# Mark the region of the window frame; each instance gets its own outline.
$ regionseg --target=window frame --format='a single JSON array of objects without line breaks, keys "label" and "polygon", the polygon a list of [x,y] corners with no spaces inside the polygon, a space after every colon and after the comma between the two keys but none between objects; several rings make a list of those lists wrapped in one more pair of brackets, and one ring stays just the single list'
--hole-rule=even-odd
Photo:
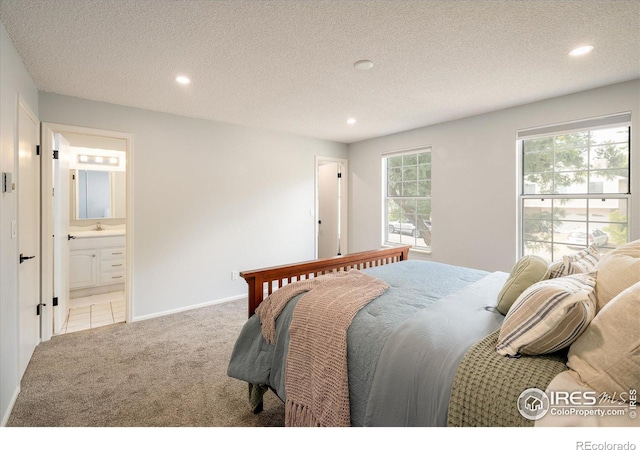
[{"label": "window frame", "polygon": [[[538,128],[532,128],[518,131],[516,139],[517,163],[518,170],[517,181],[517,194],[518,200],[517,213],[518,219],[517,238],[518,244],[517,257],[519,258],[527,254],[524,228],[525,222],[525,200],[584,200],[586,205],[586,217],[584,221],[588,233],[590,223],[601,223],[596,220],[590,219],[589,207],[590,201],[599,200],[626,200],[626,242],[630,242],[633,217],[632,205],[633,201],[631,189],[632,183],[632,135],[631,112],[591,118],[579,121],[562,123]],[[559,193],[530,194],[526,193],[527,187],[531,182],[525,179],[525,141],[587,131],[593,131],[627,127],[628,132],[627,141],[628,150],[627,169],[627,192],[609,193],[601,193],[595,192],[575,194]],[[552,228],[550,241],[551,249],[551,262],[557,260],[554,256],[554,231]],[[586,184],[590,189],[590,179],[588,175]],[[586,172],[597,171],[597,169],[587,168]],[[556,173],[555,163],[553,173]],[[552,216],[552,222],[556,220]],[[589,240],[585,245],[589,246]],[[607,222],[615,224],[617,222]]]},{"label": "window frame", "polygon": [[[420,252],[431,253],[431,245],[427,245],[426,241],[419,236],[408,235],[399,233],[400,238],[400,242],[394,242],[388,239],[389,235],[389,224],[387,207],[389,199],[424,200],[432,201],[432,184],[430,189],[428,195],[400,196],[390,197],[388,194],[389,183],[388,176],[388,159],[394,157],[415,155],[417,158],[419,154],[429,153],[430,157],[429,167],[429,176],[428,180],[432,183],[433,163],[432,156],[433,155],[432,146],[428,145],[424,145],[403,150],[384,153],[381,156],[381,177],[383,185],[382,190],[381,206],[382,220],[381,239],[382,245],[387,247],[396,246],[408,245],[404,238],[412,238],[413,241],[411,250]],[[421,240],[425,245],[417,245],[417,240]],[[415,182],[420,181],[419,175]],[[430,219],[431,217],[431,208],[430,210]],[[429,228],[430,233],[432,228]]]}]

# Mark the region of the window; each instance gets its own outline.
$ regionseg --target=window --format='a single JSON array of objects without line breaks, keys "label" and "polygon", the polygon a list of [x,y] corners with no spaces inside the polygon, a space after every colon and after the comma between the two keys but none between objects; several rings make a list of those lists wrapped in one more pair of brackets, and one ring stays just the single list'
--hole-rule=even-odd
[{"label": "window", "polygon": [[410,244],[417,248],[428,249],[431,245],[431,148],[420,148],[410,152],[387,155],[383,157],[383,181],[385,188],[383,209],[384,213],[384,243],[390,245],[405,245]]},{"label": "window", "polygon": [[521,226],[521,255],[538,255],[549,261],[554,261],[594,243],[598,245],[601,253],[605,253],[629,241],[629,228],[628,207],[631,203],[630,180],[630,114],[625,114],[541,129],[519,132],[522,163],[520,206]]}]

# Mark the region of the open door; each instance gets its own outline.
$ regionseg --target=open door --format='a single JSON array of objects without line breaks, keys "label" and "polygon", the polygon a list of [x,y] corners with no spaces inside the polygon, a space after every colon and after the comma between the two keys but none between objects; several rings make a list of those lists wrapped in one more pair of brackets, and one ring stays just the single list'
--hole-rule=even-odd
[{"label": "open door", "polygon": [[54,245],[53,284],[54,298],[57,298],[57,304],[53,309],[53,331],[56,335],[61,331],[66,319],[68,308],[69,284],[69,239],[68,241],[70,218],[70,159],[71,155],[69,142],[57,132],[53,137],[54,149],[53,171],[54,193]]},{"label": "open door", "polygon": [[37,148],[39,141],[39,122],[35,115],[20,100],[18,119],[19,162],[17,182],[18,210],[18,230],[19,263],[18,272],[19,314],[19,377],[21,378],[25,371],[33,353],[41,338],[41,326],[40,319],[44,305],[41,300],[40,287],[40,265],[41,261],[40,240],[40,158]]},{"label": "open door", "polygon": [[317,258],[335,257],[347,253],[346,224],[347,208],[346,160],[319,159],[317,161],[317,214],[316,218],[317,238]]}]

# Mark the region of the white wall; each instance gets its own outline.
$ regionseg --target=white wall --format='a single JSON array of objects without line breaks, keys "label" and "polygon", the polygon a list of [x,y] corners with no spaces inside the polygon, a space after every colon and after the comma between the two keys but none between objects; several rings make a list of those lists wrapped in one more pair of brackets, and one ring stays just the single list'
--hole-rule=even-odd
[{"label": "white wall", "polygon": [[428,145],[432,146],[433,158],[432,206],[433,228],[432,254],[427,256],[412,253],[412,258],[418,257],[435,261],[489,270],[509,271],[517,258],[517,226],[516,131],[521,129],[628,111],[632,111],[632,191],[634,195],[632,209],[632,240],[640,237],[640,79],[602,88],[413,130],[349,145],[350,186],[350,250],[354,252],[379,247],[381,243],[382,216],[381,209],[381,155],[386,152]]},{"label": "white wall", "polygon": [[[0,193],[0,374],[0,425],[5,424],[12,405],[19,391],[18,363],[18,254],[17,239],[11,239],[11,221],[17,221],[17,191],[11,193]],[[15,179],[18,169],[17,146],[17,127],[18,95],[28,105],[31,110],[37,113],[38,109],[37,89],[10,40],[3,25],[0,24],[0,172],[11,172]]]},{"label": "white wall", "polygon": [[275,132],[171,115],[41,92],[39,99],[40,120],[46,122],[133,133],[134,213],[134,266],[133,270],[134,318],[148,317],[246,294],[246,284],[243,279],[231,280],[231,272],[312,259],[315,251],[314,219],[309,213],[314,210],[315,155],[346,158],[346,145]]}]

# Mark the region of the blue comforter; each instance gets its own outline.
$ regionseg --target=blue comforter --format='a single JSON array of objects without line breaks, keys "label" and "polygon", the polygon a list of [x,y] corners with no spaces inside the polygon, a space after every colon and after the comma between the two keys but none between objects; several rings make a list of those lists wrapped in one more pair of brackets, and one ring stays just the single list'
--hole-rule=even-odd
[{"label": "blue comforter", "polygon": [[[483,271],[427,261],[409,260],[362,270],[388,283],[390,287],[385,293],[365,306],[354,318],[347,334],[348,364],[351,422],[353,426],[406,426],[446,425],[446,404],[457,364],[466,350],[473,344],[500,326],[503,316],[495,311],[496,297],[508,275],[500,272],[493,274]],[[248,320],[237,339],[228,368],[228,375],[253,384],[270,386],[285,401],[284,379],[289,338],[288,327],[299,296],[291,300],[276,321],[276,345],[267,344],[261,334],[259,318],[255,315]],[[424,405],[425,399],[431,408],[426,414]],[[412,375],[417,370],[425,374],[417,377]],[[433,406],[436,401],[440,406]]]}]

